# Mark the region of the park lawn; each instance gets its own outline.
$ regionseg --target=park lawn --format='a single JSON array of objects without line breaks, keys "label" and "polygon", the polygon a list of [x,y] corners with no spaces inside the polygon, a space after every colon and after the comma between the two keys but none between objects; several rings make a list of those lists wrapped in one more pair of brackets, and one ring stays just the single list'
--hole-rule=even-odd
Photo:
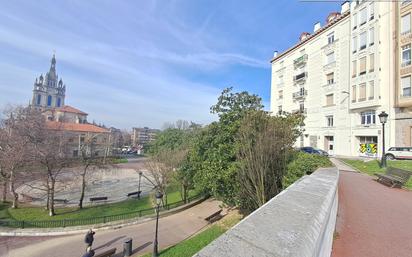
[{"label": "park lawn", "polygon": [[[379,165],[379,161],[377,160],[373,160],[366,162],[359,160],[343,159],[339,159],[342,161],[358,170],[371,176],[374,176],[374,173],[384,173],[385,169],[380,167]],[[387,165],[393,167],[402,169],[412,171],[412,161],[408,160],[397,160],[393,161],[387,161]],[[405,187],[411,190],[412,190],[412,176],[407,183],[406,182]]]},{"label": "park lawn", "polygon": [[6,220],[10,219],[10,216],[8,212],[8,208],[10,207],[10,203],[1,203],[0,201],[0,220]]},{"label": "park lawn", "polygon": [[[55,209],[56,215],[52,217],[48,216],[48,212],[42,207],[24,207],[16,209],[7,208],[9,218],[20,221],[56,220],[71,219],[77,219],[99,217],[108,216],[139,211],[140,210],[153,208],[151,196],[146,196],[139,199],[129,199],[121,202],[91,206],[85,207],[81,210],[76,207],[58,208]],[[182,201],[179,191],[173,190],[168,195],[168,203],[170,204]],[[143,216],[146,215],[153,212],[144,212]],[[194,191],[188,195],[194,196]],[[0,216],[2,210],[0,205]]]},{"label": "park lawn", "polygon": [[[224,233],[229,229],[239,222],[243,217],[237,213],[224,218],[220,221],[212,225],[208,228],[196,235],[190,238],[185,240],[174,246],[165,249],[160,252],[160,257],[191,257]],[[141,257],[148,257],[152,256],[152,253],[148,253]]]},{"label": "park lawn", "polygon": [[113,164],[115,164],[128,163],[128,159],[124,158],[120,158],[118,159],[113,159],[112,163],[113,161]]}]

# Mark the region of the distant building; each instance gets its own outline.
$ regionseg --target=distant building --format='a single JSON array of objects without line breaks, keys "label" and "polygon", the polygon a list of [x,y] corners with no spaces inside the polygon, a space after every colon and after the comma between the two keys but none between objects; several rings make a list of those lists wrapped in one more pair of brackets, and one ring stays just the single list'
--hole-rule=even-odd
[{"label": "distant building", "polygon": [[142,145],[144,145],[156,139],[156,135],[161,131],[157,129],[151,129],[147,127],[142,127],[144,128],[133,128],[132,137],[132,142],[133,146]]},{"label": "distant building", "polygon": [[[103,127],[88,123],[87,118],[88,114],[76,108],[65,104],[65,97],[66,87],[61,78],[59,81],[56,71],[56,60],[55,55],[53,55],[50,68],[44,77],[42,74],[35,80],[31,105],[31,108],[41,111],[47,121],[47,128],[51,130],[62,130],[67,132],[69,136],[70,157],[77,157],[81,154],[81,150],[85,148],[88,155],[99,156],[107,156],[112,154],[113,137],[111,131]],[[87,148],[85,142],[92,142],[87,144]]]}]

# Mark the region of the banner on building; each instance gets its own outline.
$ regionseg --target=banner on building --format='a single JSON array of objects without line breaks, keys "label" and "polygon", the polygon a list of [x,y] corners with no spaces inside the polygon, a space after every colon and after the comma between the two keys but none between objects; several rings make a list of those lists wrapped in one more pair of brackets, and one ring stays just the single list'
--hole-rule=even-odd
[{"label": "banner on building", "polygon": [[360,144],[360,150],[359,148],[360,155],[370,157],[376,157],[377,155],[377,144],[375,143],[362,143],[364,144]]}]

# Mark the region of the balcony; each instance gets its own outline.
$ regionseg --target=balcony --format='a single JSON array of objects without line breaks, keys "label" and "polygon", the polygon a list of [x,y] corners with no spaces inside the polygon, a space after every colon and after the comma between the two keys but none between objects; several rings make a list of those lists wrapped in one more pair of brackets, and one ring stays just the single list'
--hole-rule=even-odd
[{"label": "balcony", "polygon": [[293,93],[293,99],[299,99],[303,98],[307,96],[307,90],[303,89],[302,89],[297,92]]},{"label": "balcony", "polygon": [[307,108],[301,108],[299,109],[295,109],[291,111],[291,113],[296,114],[307,114]]},{"label": "balcony", "polygon": [[294,66],[295,68],[305,65],[308,59],[308,56],[309,55],[305,54],[300,57],[294,60]]},{"label": "balcony", "polygon": [[296,83],[306,80],[307,76],[308,76],[307,72],[303,72],[293,77],[293,81]]}]

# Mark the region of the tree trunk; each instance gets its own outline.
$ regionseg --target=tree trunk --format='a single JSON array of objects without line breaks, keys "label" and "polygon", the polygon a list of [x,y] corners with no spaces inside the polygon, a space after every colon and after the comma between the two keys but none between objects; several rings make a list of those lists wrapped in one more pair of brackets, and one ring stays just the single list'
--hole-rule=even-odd
[{"label": "tree trunk", "polygon": [[10,193],[11,193],[13,198],[12,203],[12,208],[18,208],[18,195],[15,191],[14,176],[14,171],[11,171],[10,176]]},{"label": "tree trunk", "polygon": [[7,189],[8,183],[7,185],[7,180],[4,180],[3,183],[3,189],[2,198],[2,202],[6,202],[7,194]]},{"label": "tree trunk", "polygon": [[49,206],[49,216],[53,216],[55,215],[54,204],[54,193],[55,183],[55,179],[52,177],[50,180],[50,191],[49,189],[50,193]]},{"label": "tree trunk", "polygon": [[81,173],[82,178],[81,193],[79,201],[79,208],[82,209],[83,207],[83,202],[85,193],[86,183],[86,178],[85,180],[88,165],[86,165],[82,174]]}]

